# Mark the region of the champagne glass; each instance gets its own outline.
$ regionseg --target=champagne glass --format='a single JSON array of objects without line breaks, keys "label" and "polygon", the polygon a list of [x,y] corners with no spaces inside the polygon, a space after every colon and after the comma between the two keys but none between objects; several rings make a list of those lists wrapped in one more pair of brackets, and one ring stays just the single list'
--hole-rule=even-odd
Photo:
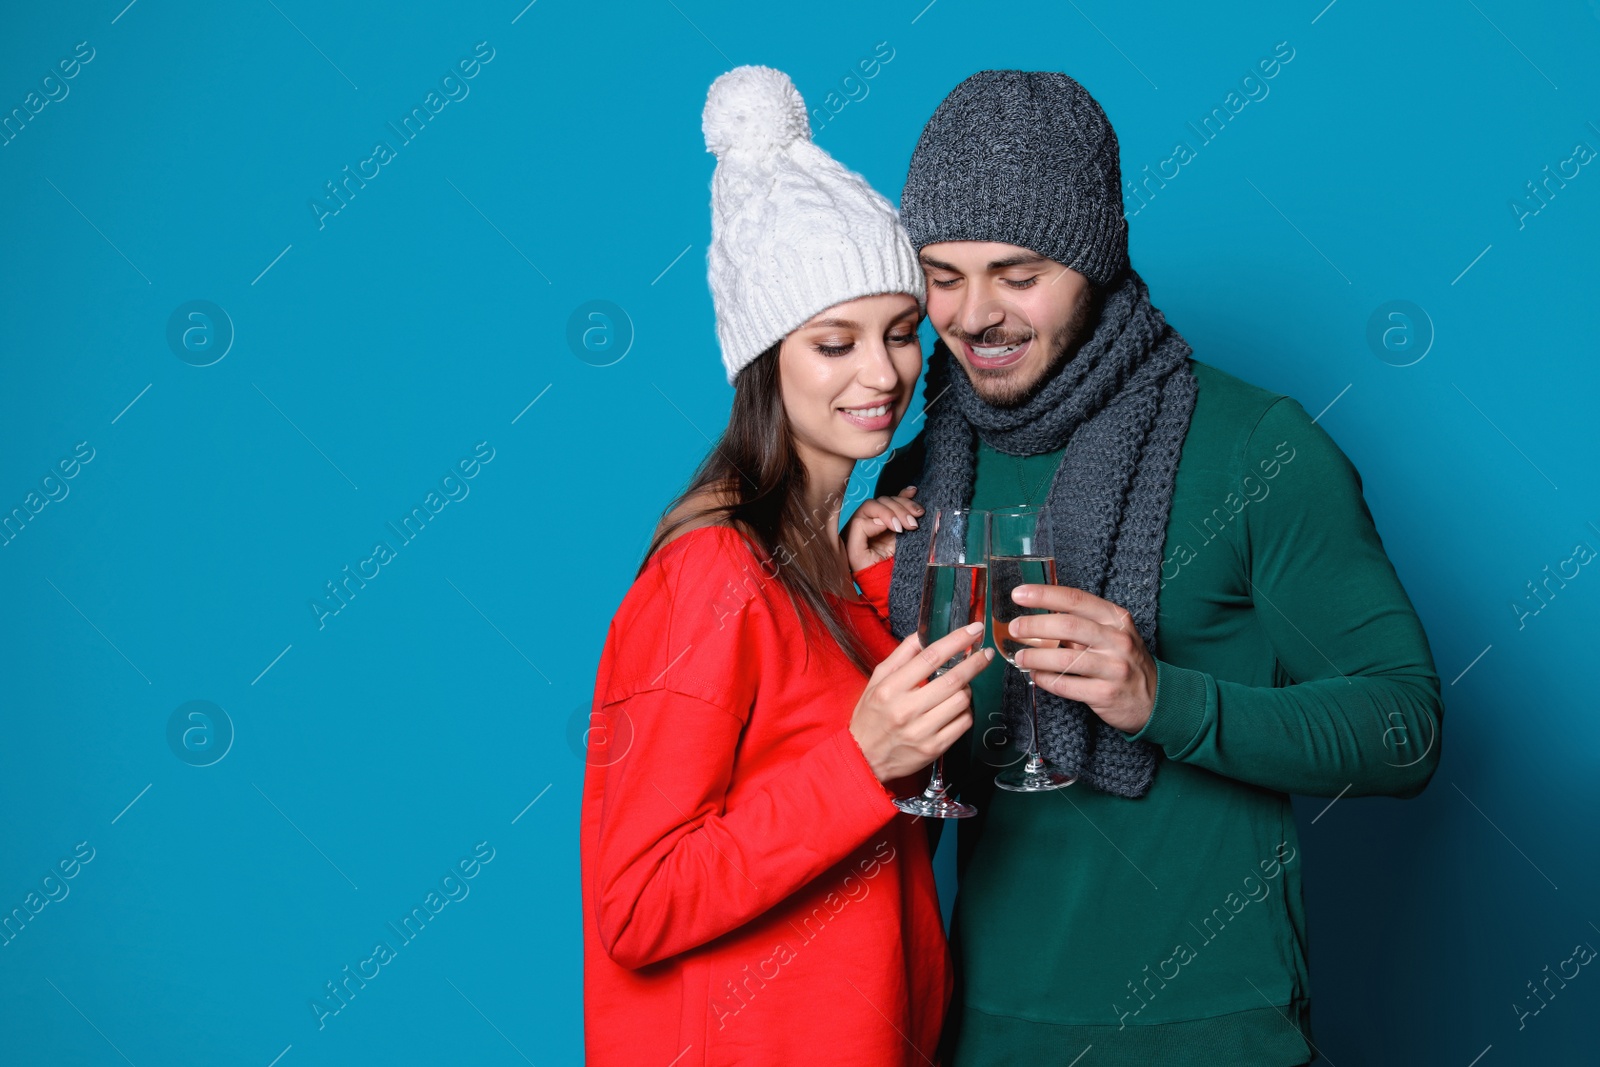
[{"label": "champagne glass", "polygon": [[[918,635],[924,647],[957,630],[984,619],[988,587],[986,539],[988,528],[985,511],[963,508],[933,510],[929,538],[929,551],[919,612]],[[921,795],[894,799],[895,806],[910,814],[936,818],[965,818],[976,814],[976,807],[950,798],[943,774],[943,754],[934,763],[931,778]],[[959,664],[972,651],[965,648],[935,670],[933,677],[938,677]]]},{"label": "champagne glass", "polygon": [[1056,584],[1056,565],[1049,513],[1038,507],[1017,507],[989,512],[988,558],[989,606],[995,646],[1007,662],[1022,673],[1028,684],[1031,733],[1025,762],[996,775],[995,784],[1014,793],[1055,790],[1075,783],[1076,776],[1045,760],[1040,753],[1036,687],[1032,671],[1016,664],[1017,653],[1026,648],[1059,648],[1060,640],[1048,638],[1013,638],[1009,624],[1019,616],[1050,613],[1045,608],[1026,608],[1013,601],[1012,590],[1022,584]]}]

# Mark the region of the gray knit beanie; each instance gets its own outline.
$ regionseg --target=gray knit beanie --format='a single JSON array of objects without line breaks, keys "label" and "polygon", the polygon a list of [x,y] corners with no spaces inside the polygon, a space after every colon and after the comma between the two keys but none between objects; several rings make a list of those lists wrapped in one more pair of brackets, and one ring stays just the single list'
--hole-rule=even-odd
[{"label": "gray knit beanie", "polygon": [[943,100],[927,124],[914,151],[901,199],[901,217],[917,249],[946,240],[996,241],[1025,247],[1059,262],[1101,286],[1112,280],[1127,262],[1127,225],[1124,217],[1117,138],[1101,107],[1079,83],[1062,73],[988,69],[968,77]]}]

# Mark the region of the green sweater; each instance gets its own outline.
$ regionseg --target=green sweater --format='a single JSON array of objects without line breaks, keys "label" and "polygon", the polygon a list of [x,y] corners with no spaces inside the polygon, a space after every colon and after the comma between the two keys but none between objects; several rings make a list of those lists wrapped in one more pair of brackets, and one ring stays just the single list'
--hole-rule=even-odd
[{"label": "green sweater", "polygon": [[[1298,1065],[1310,1060],[1308,937],[1300,889],[1302,861],[1289,796],[1416,796],[1437,766],[1442,709],[1439,684],[1424,631],[1383,549],[1351,463],[1295,400],[1262,390],[1198,361],[1190,361],[1200,388],[1182,451],[1165,543],[1156,638],[1158,685],[1152,717],[1136,736],[1165,752],[1147,796],[1129,801],[1080,785],[1052,793],[1016,794],[993,788],[994,772],[1017,758],[1018,747],[1006,748],[998,697],[1005,663],[998,658],[973,683],[975,729],[947,758],[947,772],[981,814],[958,825],[958,895],[951,933],[960,976],[944,1039],[955,1067],[1026,1063],[1067,1065],[1091,1044],[1093,1065]],[[980,445],[973,507],[1041,503],[1061,453],[1016,459]],[[921,474],[921,437],[885,467],[877,492],[896,492]]]}]

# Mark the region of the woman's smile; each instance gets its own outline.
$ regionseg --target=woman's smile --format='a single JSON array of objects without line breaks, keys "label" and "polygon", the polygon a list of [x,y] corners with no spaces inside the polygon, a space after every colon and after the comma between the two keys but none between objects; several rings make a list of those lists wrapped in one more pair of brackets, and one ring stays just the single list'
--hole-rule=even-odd
[{"label": "woman's smile", "polygon": [[893,413],[895,405],[893,399],[870,406],[838,409],[846,421],[863,430],[875,432],[893,428],[894,421]]}]

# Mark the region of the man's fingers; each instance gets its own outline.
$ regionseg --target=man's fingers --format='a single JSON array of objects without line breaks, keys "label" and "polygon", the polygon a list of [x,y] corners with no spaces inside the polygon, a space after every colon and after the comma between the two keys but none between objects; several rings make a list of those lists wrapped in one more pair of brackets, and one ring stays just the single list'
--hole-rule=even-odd
[{"label": "man's fingers", "polygon": [[1106,626],[1121,628],[1129,614],[1117,605],[1079,589],[1067,586],[1036,584],[1026,584],[1015,587],[1012,594],[1014,602],[1027,608],[1042,608],[1050,612],[1076,615]]},{"label": "man's fingers", "polygon": [[1103,625],[1079,615],[1053,612],[1045,615],[1024,615],[1012,620],[1008,625],[1009,633],[1016,639],[1039,639],[1076,642],[1082,645],[1094,645],[1103,635]]},{"label": "man's fingers", "polygon": [[1126,661],[1087,649],[1024,649],[1021,654],[1023,665],[1030,671],[1094,678],[1115,679],[1124,671],[1116,665],[1121,662],[1126,668]]},{"label": "man's fingers", "polygon": [[1112,693],[1113,684],[1103,679],[1083,677],[1073,674],[1066,675],[1040,672],[1035,675],[1035,681],[1038,687],[1067,700],[1073,700],[1088,705],[1092,710],[1105,706]]}]

